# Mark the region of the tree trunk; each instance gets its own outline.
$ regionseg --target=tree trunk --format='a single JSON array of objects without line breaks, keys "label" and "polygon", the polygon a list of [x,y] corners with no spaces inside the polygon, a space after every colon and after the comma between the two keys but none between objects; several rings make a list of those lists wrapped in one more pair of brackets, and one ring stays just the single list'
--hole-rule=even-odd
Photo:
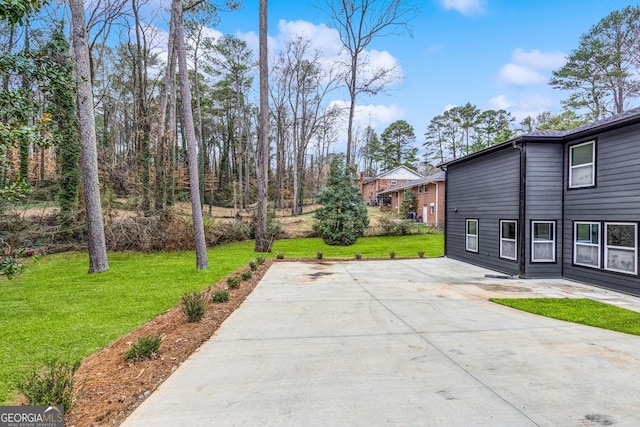
[{"label": "tree trunk", "polygon": [[269,120],[268,87],[267,22],[268,0],[260,0],[259,29],[259,74],[260,78],[259,85],[260,101],[259,130],[256,167],[258,191],[257,210],[256,238],[254,252],[271,252],[271,243],[267,228],[267,190],[269,151]]},{"label": "tree trunk", "polygon": [[80,139],[83,182],[88,231],[89,273],[107,272],[109,268],[107,255],[98,176],[97,145],[95,129],[95,122],[92,87],[90,75],[89,54],[85,17],[84,0],[69,0],[72,17],[73,39],[76,67],[77,95],[79,118],[79,135]]},{"label": "tree trunk", "polygon": [[183,26],[182,5],[182,0],[173,0],[172,7],[172,17],[175,21],[176,49],[181,89],[181,100],[183,128],[183,137],[186,143],[188,160],[189,183],[194,230],[197,269],[208,269],[207,252],[200,199],[198,174],[197,151],[197,143],[191,107],[191,93],[187,65]]}]

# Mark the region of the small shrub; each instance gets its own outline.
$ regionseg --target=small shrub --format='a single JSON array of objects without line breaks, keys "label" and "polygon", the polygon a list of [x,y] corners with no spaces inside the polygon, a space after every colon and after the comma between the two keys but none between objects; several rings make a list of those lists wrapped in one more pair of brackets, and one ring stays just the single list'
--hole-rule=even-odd
[{"label": "small shrub", "polygon": [[418,251],[418,257],[420,258],[424,258],[425,253],[423,252],[425,251]]},{"label": "small shrub", "polygon": [[157,336],[146,336],[139,338],[137,343],[133,344],[124,354],[124,359],[127,361],[134,361],[134,362],[152,358],[157,355],[161,342],[161,337]]},{"label": "small shrub", "polygon": [[256,256],[256,262],[259,264],[257,265],[261,265],[265,263],[265,257],[263,256],[258,256],[257,258]]},{"label": "small shrub", "polygon": [[187,318],[188,322],[197,322],[201,320],[204,315],[206,308],[206,297],[204,293],[198,292],[194,292],[183,295],[182,300],[182,311]]},{"label": "small shrub", "polygon": [[396,258],[396,254],[395,251],[391,250],[393,251],[390,251],[389,255],[391,259],[392,259]]},{"label": "small shrub", "polygon": [[216,290],[212,296],[211,297],[211,301],[217,303],[223,303],[228,301],[229,299],[229,292],[225,290]]},{"label": "small shrub", "polygon": [[236,289],[240,287],[241,279],[241,277],[237,276],[233,276],[228,278],[227,279],[227,284],[230,289]]},{"label": "small shrub", "polygon": [[248,264],[251,270],[252,271],[256,271],[258,268],[258,264],[256,260],[250,260]]},{"label": "small shrub", "polygon": [[410,234],[413,224],[409,221],[400,219],[394,214],[390,212],[383,214],[378,220],[378,225],[381,229],[382,235],[391,236],[402,236]]},{"label": "small shrub", "polygon": [[46,368],[42,371],[34,370],[24,376],[18,383],[18,388],[26,398],[29,406],[55,406],[59,405],[63,406],[65,413],[72,407],[74,377],[80,363],[68,364],[52,361],[47,363]]},{"label": "small shrub", "polygon": [[280,252],[278,252],[276,256],[277,260],[278,258],[279,260],[284,259],[285,256],[284,253]]},{"label": "small shrub", "polygon": [[362,258],[362,254],[360,253],[356,253],[355,255],[355,259],[357,260],[361,260]]},{"label": "small shrub", "polygon": [[251,278],[253,273],[252,272],[251,270],[247,271],[244,271],[241,275],[242,280],[247,280]]},{"label": "small shrub", "polygon": [[316,259],[321,260],[323,259],[323,252],[321,251],[317,251],[316,255]]},{"label": "small shrub", "polygon": [[16,276],[20,274],[24,271],[25,265],[18,260],[24,253],[24,249],[19,250],[11,253],[3,259],[0,263],[0,274],[7,276],[8,279],[11,279]]}]

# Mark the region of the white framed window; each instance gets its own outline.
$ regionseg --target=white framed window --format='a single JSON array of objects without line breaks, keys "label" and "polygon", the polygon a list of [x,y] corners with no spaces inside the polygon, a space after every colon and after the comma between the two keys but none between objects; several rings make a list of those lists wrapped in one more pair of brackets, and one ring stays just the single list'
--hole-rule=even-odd
[{"label": "white framed window", "polygon": [[584,222],[574,222],[574,264],[579,265],[598,268],[600,267],[600,223]]},{"label": "white framed window", "polygon": [[430,214],[435,214],[435,203],[430,203]]},{"label": "white framed window", "polygon": [[423,190],[424,193],[427,193],[428,191],[428,184],[425,184]]},{"label": "white framed window", "polygon": [[555,234],[555,221],[532,221],[531,236],[532,245],[531,250],[531,262],[555,262],[556,253]]},{"label": "white framed window", "polygon": [[478,219],[466,219],[466,250],[472,252],[478,252]]},{"label": "white framed window", "polygon": [[605,243],[605,250],[604,257],[605,263],[604,268],[607,270],[630,274],[637,274],[637,223],[604,223],[605,235],[604,239]]},{"label": "white framed window", "polygon": [[397,180],[393,179],[390,181],[391,186],[392,185],[397,185]]},{"label": "white framed window", "polygon": [[422,192],[422,186],[418,186],[417,191],[418,194],[421,194]]},{"label": "white framed window", "polygon": [[569,188],[575,188],[595,186],[595,141],[591,141],[585,143],[574,145],[569,148],[570,153],[569,158],[569,162],[570,166],[569,171]]},{"label": "white framed window", "polygon": [[511,260],[517,260],[517,222],[513,220],[500,220],[500,257]]}]

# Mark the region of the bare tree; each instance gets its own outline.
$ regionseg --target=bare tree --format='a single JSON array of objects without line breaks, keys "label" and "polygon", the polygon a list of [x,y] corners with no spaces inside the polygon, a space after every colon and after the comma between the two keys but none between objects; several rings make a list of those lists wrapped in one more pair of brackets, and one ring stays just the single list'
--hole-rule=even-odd
[{"label": "bare tree", "polygon": [[287,41],[274,69],[276,84],[283,85],[285,104],[290,116],[290,138],[291,144],[293,192],[292,215],[300,215],[302,206],[300,202],[303,198],[304,176],[306,169],[306,161],[309,144],[322,130],[324,115],[333,113],[332,109],[327,109],[324,101],[327,95],[336,88],[337,77],[333,70],[323,68],[320,61],[321,51],[311,49],[311,41],[300,36]]},{"label": "bare tree", "polygon": [[259,78],[260,100],[258,146],[257,168],[258,194],[257,218],[256,231],[256,239],[254,249],[257,252],[271,252],[271,243],[269,239],[267,227],[267,185],[269,154],[269,108],[268,85],[268,46],[267,30],[268,0],[260,0],[259,29]]},{"label": "bare tree", "polygon": [[97,147],[94,110],[88,42],[88,33],[86,28],[84,4],[84,0],[69,0],[72,17],[73,39],[77,81],[77,98],[79,117],[79,133],[81,149],[81,159],[88,230],[89,273],[96,273],[108,271],[109,267],[106,248],[98,174]]},{"label": "bare tree", "polygon": [[200,199],[197,154],[197,143],[191,106],[191,92],[188,74],[184,36],[182,6],[182,0],[173,0],[171,18],[174,22],[176,49],[178,63],[181,97],[183,132],[183,137],[186,143],[188,160],[189,183],[194,230],[197,269],[208,269],[207,251],[205,238],[201,204]]},{"label": "bare tree", "polygon": [[415,15],[417,11],[413,4],[406,0],[325,0],[323,10],[340,36],[340,40],[348,55],[347,70],[344,77],[346,86],[349,92],[350,100],[347,135],[347,144],[346,163],[348,167],[351,163],[353,132],[353,126],[357,95],[362,94],[374,95],[384,90],[386,86],[396,78],[396,68],[382,67],[374,68],[366,66],[366,49],[374,39],[401,32],[408,29],[408,23]]}]

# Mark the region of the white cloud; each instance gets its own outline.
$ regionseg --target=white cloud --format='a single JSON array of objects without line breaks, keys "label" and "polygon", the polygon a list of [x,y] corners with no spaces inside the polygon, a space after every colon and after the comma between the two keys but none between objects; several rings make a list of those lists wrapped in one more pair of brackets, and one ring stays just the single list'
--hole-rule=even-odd
[{"label": "white cloud", "polygon": [[512,53],[512,58],[515,63],[535,69],[544,70],[549,70],[561,67],[566,61],[567,54],[559,51],[544,53],[536,49],[529,52],[524,51],[518,47]]},{"label": "white cloud", "polygon": [[515,100],[510,99],[507,95],[502,94],[490,99],[488,104],[491,109],[503,109],[509,111],[516,120],[517,123],[528,116],[535,117],[543,111],[547,111],[553,106],[553,101],[544,95],[539,94],[535,94],[523,96]]},{"label": "white cloud", "polygon": [[485,9],[485,4],[484,0],[439,0],[440,5],[446,9],[449,10],[453,9],[458,11],[464,15],[467,16],[475,15],[484,13]]},{"label": "white cloud", "polygon": [[453,108],[457,107],[457,105],[453,104],[449,104],[445,105],[445,106],[443,110],[443,113],[447,111],[452,109]]},{"label": "white cloud", "polygon": [[507,97],[506,95],[502,94],[489,100],[489,105],[491,109],[499,110],[500,109],[508,110],[513,104]]},{"label": "white cloud", "polygon": [[501,68],[498,75],[499,81],[502,83],[510,85],[524,86],[540,84],[544,83],[546,80],[544,76],[535,70],[534,70],[523,65],[519,65],[511,63],[508,63]]},{"label": "white cloud", "polygon": [[550,71],[563,65],[566,60],[566,56],[563,52],[557,51],[545,53],[535,49],[527,52],[517,47],[512,53],[512,61],[501,67],[498,73],[498,81],[503,84],[509,85],[524,86],[545,84],[548,79],[549,70]]}]

